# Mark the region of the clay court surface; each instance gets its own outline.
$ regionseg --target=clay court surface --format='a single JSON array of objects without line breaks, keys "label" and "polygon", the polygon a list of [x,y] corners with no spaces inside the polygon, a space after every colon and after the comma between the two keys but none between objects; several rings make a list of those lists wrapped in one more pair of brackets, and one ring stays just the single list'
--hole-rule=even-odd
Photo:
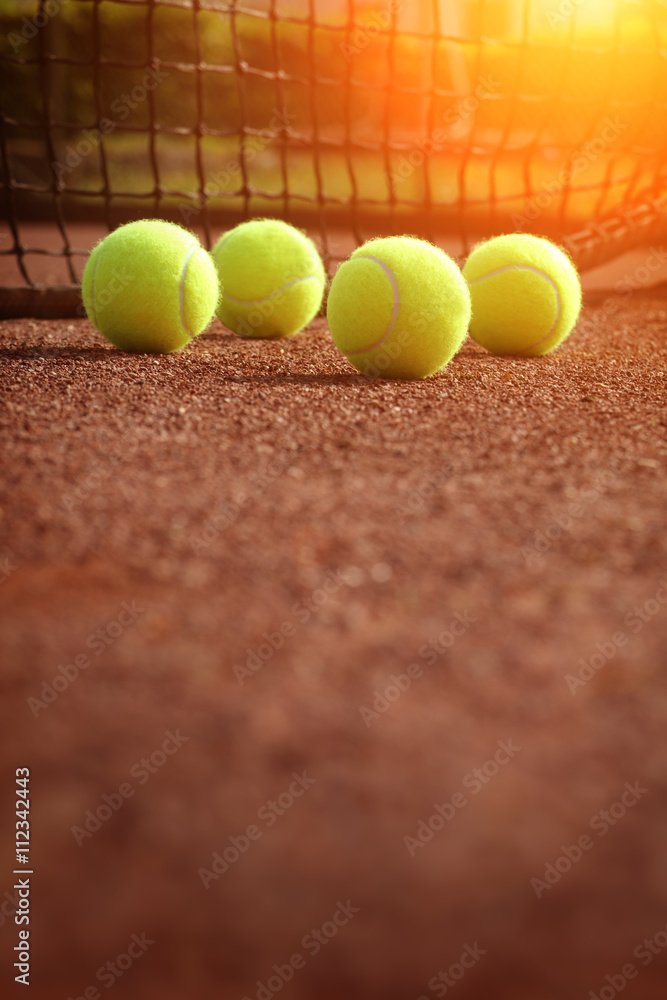
[{"label": "clay court surface", "polygon": [[[414,1000],[445,995],[428,982],[458,963],[467,945],[480,956],[447,993],[461,1000],[582,1000],[605,989],[629,962],[638,972],[622,988],[628,1000],[663,998],[667,955],[658,945],[645,965],[634,950],[667,926],[667,782],[666,597],[667,293],[665,286],[613,301],[590,297],[578,329],[560,351],[538,360],[493,358],[469,341],[443,373],[419,384],[359,378],[333,348],[323,319],[289,342],[242,342],[216,323],[181,355],[131,356],[111,348],[86,320],[13,320],[0,323],[2,480],[0,528],[4,761],[1,893],[13,886],[13,768],[31,768],[33,985],[14,988],[10,957],[17,938],[11,904],[2,911],[3,995],[62,1000],[92,989],[126,1000],[313,1000]],[[98,971],[127,951],[134,934],[152,942],[120,977],[96,978]],[[592,845],[542,891],[533,884],[585,834]],[[421,847],[410,839],[454,799],[458,806]],[[105,821],[86,819],[128,784],[132,791]],[[599,815],[621,801],[627,784],[640,789],[631,805],[616,807],[604,833]],[[231,862],[210,879],[216,852]],[[314,953],[312,930],[325,927],[322,946]],[[501,744],[519,748],[491,764]],[[468,776],[486,766],[479,788]]]}]

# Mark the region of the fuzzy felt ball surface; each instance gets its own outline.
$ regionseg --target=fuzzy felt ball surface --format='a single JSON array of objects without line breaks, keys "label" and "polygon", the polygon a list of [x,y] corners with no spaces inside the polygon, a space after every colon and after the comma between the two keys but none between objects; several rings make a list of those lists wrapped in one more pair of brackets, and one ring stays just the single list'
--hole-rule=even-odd
[{"label": "fuzzy felt ball surface", "polygon": [[241,224],[220,238],[212,250],[223,291],[218,313],[222,322],[239,335],[254,338],[272,338],[289,337],[301,331],[317,314],[321,308],[326,280],[325,269],[315,244],[301,231],[283,221],[274,219],[257,219]]},{"label": "fuzzy felt ball surface", "polygon": [[207,327],[214,316],[220,293],[218,278],[213,261],[194,235],[181,227],[161,220],[142,220],[120,226],[94,248],[85,266],[82,282],[82,295],[88,318],[111,343],[126,351],[169,353],[180,350]]},{"label": "fuzzy felt ball surface", "polygon": [[470,335],[481,345],[494,354],[537,356],[549,353],[567,338],[576,324],[582,304],[581,284],[576,269],[564,251],[546,239],[526,234],[514,234],[493,238],[477,246],[466,261],[463,272],[471,290],[472,312]]},{"label": "fuzzy felt ball surface", "polygon": [[470,317],[470,295],[465,281],[456,263],[441,250],[427,242],[410,237],[389,237],[370,241],[356,251],[337,271],[330,290],[327,314],[332,337],[338,348],[361,374],[403,379],[420,379],[438,372],[451,360],[465,338]]}]

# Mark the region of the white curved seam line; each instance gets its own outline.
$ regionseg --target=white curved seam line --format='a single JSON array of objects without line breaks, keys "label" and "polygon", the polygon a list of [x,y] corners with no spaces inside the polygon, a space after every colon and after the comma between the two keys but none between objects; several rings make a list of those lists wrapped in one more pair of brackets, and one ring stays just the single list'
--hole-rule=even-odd
[{"label": "white curved seam line", "polygon": [[101,244],[95,260],[91,286],[91,294],[93,314],[93,324],[98,330],[99,328],[97,317],[97,310],[95,298],[95,281],[97,269],[102,252],[102,247]]},{"label": "white curved seam line", "polygon": [[231,231],[220,239],[215,249],[216,255],[228,243],[230,239],[233,235],[233,231]]},{"label": "white curved seam line", "polygon": [[194,334],[190,329],[187,324],[185,316],[185,284],[188,266],[191,258],[197,248],[196,245],[189,250],[184,263],[181,276],[179,290],[179,300],[181,324],[189,336],[193,338]]},{"label": "white curved seam line", "polygon": [[392,334],[395,328],[400,309],[400,294],[398,284],[395,276],[392,270],[378,258],[368,255],[360,255],[353,258],[354,260],[365,259],[372,261],[380,266],[390,281],[393,289],[393,294],[394,298],[392,315],[387,329],[384,335],[374,344],[367,347],[360,351],[348,352],[346,356],[350,357],[358,355],[366,354],[382,346]]},{"label": "white curved seam line", "polygon": [[510,270],[526,270],[540,276],[550,283],[556,293],[557,307],[557,315],[556,319],[548,333],[534,344],[527,345],[523,350],[530,350],[538,346],[551,337],[560,321],[562,313],[562,302],[560,292],[558,287],[551,277],[539,269],[528,265],[509,265],[472,280],[468,283],[472,285]]},{"label": "white curved seam line", "polygon": [[277,290],[267,297],[261,300],[245,300],[236,298],[227,294],[223,290],[223,298],[232,303],[244,306],[256,306],[265,304],[297,284],[307,281],[318,280],[317,276],[313,275],[296,279]]}]

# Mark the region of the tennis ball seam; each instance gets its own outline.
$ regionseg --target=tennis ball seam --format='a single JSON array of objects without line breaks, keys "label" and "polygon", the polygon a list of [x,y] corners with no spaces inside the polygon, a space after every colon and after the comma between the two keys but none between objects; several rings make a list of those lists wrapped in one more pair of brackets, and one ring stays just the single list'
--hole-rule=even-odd
[{"label": "tennis ball seam", "polygon": [[545,279],[553,288],[556,294],[557,306],[557,313],[556,318],[551,328],[548,333],[532,344],[526,346],[523,350],[531,350],[538,346],[551,337],[555,331],[562,317],[562,301],[560,291],[555,281],[547,274],[538,268],[528,265],[510,264],[478,277],[469,281],[470,286],[509,271],[519,270],[528,271]]},{"label": "tennis ball seam", "polygon": [[350,263],[354,260],[366,259],[379,265],[391,283],[393,292],[393,309],[391,318],[387,329],[381,338],[376,343],[361,350],[347,353],[348,357],[358,356],[369,353],[384,345],[395,329],[400,311],[400,291],[396,277],[393,271],[380,259],[370,255],[364,254],[359,254],[351,259]]},{"label": "tennis ball seam", "polygon": [[282,286],[263,299],[257,300],[253,300],[239,299],[225,293],[223,288],[222,297],[229,302],[245,306],[256,306],[264,304],[279,296],[289,289],[300,283],[307,281],[320,281],[318,275],[310,275],[298,278]]},{"label": "tennis ball seam", "polygon": [[[185,288],[188,266],[193,255],[198,248],[196,242],[190,248],[187,254],[183,266],[179,286],[179,308],[181,325],[189,337],[193,339],[195,335],[188,326],[185,315]],[[93,325],[99,329],[97,308],[95,294],[95,283],[97,270],[103,250],[103,243],[102,243],[96,256],[91,284],[91,301],[93,312]]]},{"label": "tennis ball seam", "polygon": [[[301,282],[308,281],[314,281],[319,282],[321,279],[318,274],[311,275],[300,277],[291,282],[285,284],[265,298],[258,300],[249,300],[236,298],[228,294],[222,288],[222,298],[229,302],[239,305],[246,306],[256,306],[265,304]],[[237,230],[233,230],[220,240],[216,248],[216,260],[220,250],[224,247],[232,240],[237,233]],[[311,245],[309,240],[306,239],[307,246],[315,265],[320,263],[319,258]],[[302,235],[300,229],[295,231]]]},{"label": "tennis ball seam", "polygon": [[179,306],[181,323],[184,329],[191,339],[194,338],[194,334],[190,329],[187,324],[185,316],[185,286],[188,266],[191,259],[197,248],[195,243],[190,249],[186,256],[182,271],[179,287]]}]

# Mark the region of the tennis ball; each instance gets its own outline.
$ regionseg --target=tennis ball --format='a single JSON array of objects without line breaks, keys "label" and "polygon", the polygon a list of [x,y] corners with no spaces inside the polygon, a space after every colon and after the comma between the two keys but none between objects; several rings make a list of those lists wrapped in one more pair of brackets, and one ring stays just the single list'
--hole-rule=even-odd
[{"label": "tennis ball", "polygon": [[420,379],[437,372],[448,363],[465,339],[471,311],[469,290],[457,265],[442,251],[429,243],[411,237],[394,237],[371,240],[352,254],[351,258],[340,266],[331,285],[327,312],[331,333],[337,347],[361,374],[403,379]]},{"label": "tennis ball", "polygon": [[472,304],[471,336],[490,352],[502,355],[537,356],[547,354],[566,339],[576,324],[582,306],[582,293],[578,273],[566,253],[546,239],[526,234],[514,234],[494,238],[477,246],[470,255],[463,269],[463,273],[470,287]]},{"label": "tennis ball", "polygon": [[141,220],[121,226],[96,245],[87,261],[82,278],[82,295],[88,318],[111,343],[125,351],[169,353],[179,350],[207,327],[214,315],[219,297],[219,284],[214,264],[195,236],[179,226],[160,220]]},{"label": "tennis ball", "polygon": [[220,238],[212,250],[223,292],[217,314],[223,323],[238,334],[248,337],[267,338],[289,337],[301,331],[317,314],[322,304],[326,278],[324,267],[314,243],[301,232],[283,221],[272,219],[260,219],[243,223]]}]

